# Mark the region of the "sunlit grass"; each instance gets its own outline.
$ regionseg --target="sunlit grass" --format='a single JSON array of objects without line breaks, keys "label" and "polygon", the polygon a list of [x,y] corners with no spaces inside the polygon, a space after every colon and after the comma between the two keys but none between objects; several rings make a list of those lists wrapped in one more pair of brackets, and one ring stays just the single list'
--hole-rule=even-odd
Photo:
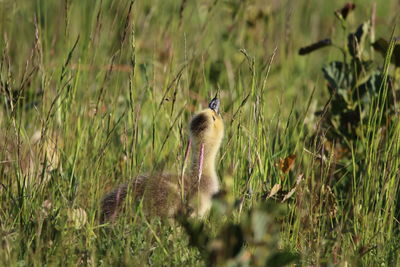
[{"label": "sunlit grass", "polygon": [[[313,114],[322,109],[330,98],[320,69],[326,63],[341,56],[338,51],[322,50],[307,57],[297,56],[298,48],[337,32],[346,36],[332,12],[341,5],[316,1],[281,2],[211,1],[194,2],[190,1],[22,1],[0,1],[0,97],[2,106],[0,112],[0,145],[0,265],[98,265],[130,265],[140,263],[152,265],[205,265],[204,253],[189,245],[189,237],[178,222],[147,221],[143,216],[140,205],[112,226],[98,224],[99,204],[103,195],[117,185],[145,172],[162,171],[181,173],[188,139],[188,119],[219,92],[226,133],[219,156],[218,173],[233,211],[206,220],[207,234],[216,237],[224,224],[247,221],[249,212],[264,202],[274,185],[281,183],[283,195],[296,188],[292,197],[283,203],[286,213],[275,220],[281,234],[276,235],[278,247],[300,255],[299,265],[350,264],[399,264],[400,234],[399,230],[400,124],[397,112],[387,127],[381,127],[382,114],[386,107],[382,99],[376,99],[370,111],[371,119],[364,128],[363,137],[350,144],[349,160],[343,165],[321,144],[325,133],[319,129],[320,117]],[[395,0],[385,4],[377,3],[376,35],[390,39],[398,5]],[[349,19],[350,32],[369,17],[372,2],[361,1]],[[291,171],[283,172],[277,163],[292,154],[297,155]],[[389,76],[395,72],[377,53],[375,58]],[[32,135],[41,133],[38,143],[32,142]],[[245,259],[250,254],[242,253],[238,258]],[[275,196],[273,201],[280,202],[282,196]],[[301,174],[302,179],[297,187],[296,180]],[[385,82],[381,90],[389,90]],[[366,155],[358,153],[361,146]]]}]

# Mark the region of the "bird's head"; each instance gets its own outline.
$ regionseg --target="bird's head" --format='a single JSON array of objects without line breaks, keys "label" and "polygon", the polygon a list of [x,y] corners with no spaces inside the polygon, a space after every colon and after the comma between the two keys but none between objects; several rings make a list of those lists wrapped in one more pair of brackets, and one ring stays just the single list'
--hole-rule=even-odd
[{"label": "bird's head", "polygon": [[190,123],[190,132],[192,140],[195,144],[203,144],[207,148],[214,147],[217,151],[222,141],[224,130],[224,126],[222,118],[219,112],[220,103],[219,99],[215,97],[209,104],[208,108],[205,109],[196,114],[192,119]]}]

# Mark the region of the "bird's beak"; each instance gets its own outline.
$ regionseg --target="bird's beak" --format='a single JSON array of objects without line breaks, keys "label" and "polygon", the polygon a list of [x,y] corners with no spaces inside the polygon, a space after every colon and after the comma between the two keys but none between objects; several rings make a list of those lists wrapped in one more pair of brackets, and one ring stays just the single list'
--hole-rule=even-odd
[{"label": "bird's beak", "polygon": [[216,97],[214,97],[209,104],[209,108],[217,113],[219,113],[219,109],[220,103],[219,99]]}]

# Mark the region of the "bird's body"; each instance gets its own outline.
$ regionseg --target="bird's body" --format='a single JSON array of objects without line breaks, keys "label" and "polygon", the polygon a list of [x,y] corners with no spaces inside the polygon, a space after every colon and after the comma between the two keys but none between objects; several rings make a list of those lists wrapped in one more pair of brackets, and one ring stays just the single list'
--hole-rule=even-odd
[{"label": "bird's body", "polygon": [[222,119],[218,113],[219,103],[218,99],[214,98],[211,102],[208,108],[195,115],[190,122],[191,158],[190,170],[184,175],[153,173],[155,174],[140,175],[129,183],[121,185],[105,196],[102,202],[101,219],[102,222],[115,220],[119,213],[123,202],[128,194],[133,196],[135,200],[142,201],[145,214],[149,216],[170,217],[174,216],[179,211],[187,210],[192,210],[192,215],[201,217],[210,209],[212,196],[219,191],[219,182],[215,167],[216,158],[223,136],[224,129]]}]

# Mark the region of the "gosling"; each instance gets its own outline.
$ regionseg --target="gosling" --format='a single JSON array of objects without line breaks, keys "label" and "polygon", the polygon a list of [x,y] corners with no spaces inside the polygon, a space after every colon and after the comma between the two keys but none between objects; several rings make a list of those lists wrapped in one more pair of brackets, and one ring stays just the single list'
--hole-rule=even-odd
[{"label": "gosling", "polygon": [[184,212],[189,213],[189,216],[203,217],[211,207],[212,196],[219,191],[219,182],[215,167],[216,157],[223,139],[224,129],[223,121],[219,113],[220,102],[216,97],[210,102],[208,107],[197,114],[193,117],[189,124],[190,136],[189,146],[187,151],[192,150],[190,168],[187,175],[156,174],[152,175],[140,175],[130,183],[121,185],[105,196],[102,201],[101,206],[100,222],[114,221],[120,212],[127,194],[132,194],[135,201],[142,201],[145,215],[150,217],[155,216],[163,218],[173,217],[179,212]]}]

